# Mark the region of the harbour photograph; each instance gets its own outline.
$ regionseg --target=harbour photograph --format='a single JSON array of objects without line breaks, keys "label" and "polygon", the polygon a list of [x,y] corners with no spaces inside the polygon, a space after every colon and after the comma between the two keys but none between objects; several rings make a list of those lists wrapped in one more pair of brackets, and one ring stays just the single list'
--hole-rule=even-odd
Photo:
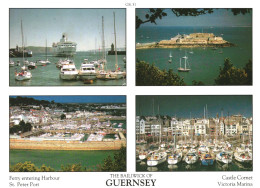
[{"label": "harbour photograph", "polygon": [[232,85],[252,85],[252,16],[253,12],[252,9],[241,8],[230,8],[226,9],[222,8],[152,8],[148,9],[136,8],[136,86],[193,86],[200,85],[209,86]]},{"label": "harbour photograph", "polygon": [[175,172],[190,171],[253,171],[253,130],[252,95],[155,95],[136,95],[136,172],[143,172],[147,171],[154,172],[177,171]]},{"label": "harbour photograph", "polygon": [[97,96],[51,96],[9,96],[9,171],[13,172],[126,172],[126,96],[121,95]]},{"label": "harbour photograph", "polygon": [[116,9],[107,9],[49,8],[9,8],[9,85],[12,86],[122,86],[126,86],[126,11],[124,8]]}]

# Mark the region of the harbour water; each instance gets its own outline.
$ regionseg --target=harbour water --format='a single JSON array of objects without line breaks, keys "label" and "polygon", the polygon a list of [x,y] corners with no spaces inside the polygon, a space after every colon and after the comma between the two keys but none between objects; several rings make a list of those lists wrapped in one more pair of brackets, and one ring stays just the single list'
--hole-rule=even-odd
[{"label": "harbour water", "polygon": [[[112,80],[105,81],[103,80],[96,80],[91,84],[84,84],[83,81],[78,80],[70,81],[64,81],[59,78],[60,69],[56,67],[56,63],[62,58],[53,56],[54,55],[48,54],[48,60],[52,63],[45,66],[37,66],[37,69],[30,70],[32,74],[32,79],[25,81],[16,81],[14,76],[16,70],[19,71],[20,67],[16,66],[9,68],[9,85],[12,86],[119,86],[126,85],[126,79]],[[101,52],[95,54],[92,52],[76,52],[78,53],[71,58],[74,62],[78,70],[79,70],[82,62],[84,62],[84,59],[88,59],[89,61],[96,60],[101,58]],[[106,70],[110,70],[115,71],[115,55],[107,55],[106,60],[107,60],[106,67],[105,65]],[[29,62],[33,61],[34,62],[38,60],[45,60],[46,58],[45,53],[39,53],[37,54],[33,54],[33,57],[27,58]],[[124,55],[118,55],[118,66],[121,70],[125,70],[125,64],[123,61]],[[22,58],[9,58],[16,63],[18,60],[22,63]]]},{"label": "harbour water", "polygon": [[[252,58],[252,27],[192,27],[184,26],[186,27],[162,26],[144,26],[136,30],[136,43],[147,43],[158,42],[162,40],[169,40],[178,34],[187,34],[201,32],[208,33],[212,33],[218,36],[222,36],[224,40],[235,44],[235,47],[228,47],[215,50],[211,48],[164,48],[142,49],[136,50],[136,59],[139,60],[149,62],[150,64],[154,63],[158,68],[167,70],[171,69],[182,77],[187,85],[191,85],[193,80],[202,81],[206,85],[214,85],[214,79],[219,75],[219,67],[224,65],[224,58],[229,58],[236,68],[243,68],[248,61]],[[191,71],[187,72],[178,72],[177,70],[180,65],[180,58],[187,55]],[[172,63],[168,62],[170,52],[172,56]]]},{"label": "harbour water", "polygon": [[65,166],[68,164],[76,164],[80,163],[83,167],[94,170],[96,169],[98,164],[101,164],[106,157],[110,155],[112,157],[115,151],[66,151],[58,150],[60,151],[50,150],[17,150],[13,149],[15,150],[10,150],[10,165],[12,165],[16,164],[20,162],[24,163],[26,161],[30,161],[36,165],[37,167],[41,167],[43,163],[44,164],[53,168],[57,171],[61,170],[61,165]]}]

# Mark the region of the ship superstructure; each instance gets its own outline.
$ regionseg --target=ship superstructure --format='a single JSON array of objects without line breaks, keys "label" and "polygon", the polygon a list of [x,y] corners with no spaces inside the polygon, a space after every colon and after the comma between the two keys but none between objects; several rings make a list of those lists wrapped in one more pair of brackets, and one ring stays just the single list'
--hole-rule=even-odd
[{"label": "ship superstructure", "polygon": [[60,42],[54,43],[53,42],[52,48],[53,46],[54,55],[56,56],[65,57],[72,56],[76,54],[76,51],[77,43],[69,41],[68,40],[67,34],[65,33],[63,33],[62,35],[62,39],[61,37]]}]

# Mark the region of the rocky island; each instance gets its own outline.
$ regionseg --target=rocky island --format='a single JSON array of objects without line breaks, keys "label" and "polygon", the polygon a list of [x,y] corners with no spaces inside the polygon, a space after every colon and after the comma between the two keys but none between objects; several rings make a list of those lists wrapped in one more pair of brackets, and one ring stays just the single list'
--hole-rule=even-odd
[{"label": "rocky island", "polygon": [[230,47],[235,45],[223,39],[223,37],[217,36],[212,33],[192,33],[188,35],[184,34],[179,34],[169,40],[163,40],[159,42],[149,43],[137,43],[136,45],[136,49],[140,49],[157,48],[185,48],[204,47]]}]

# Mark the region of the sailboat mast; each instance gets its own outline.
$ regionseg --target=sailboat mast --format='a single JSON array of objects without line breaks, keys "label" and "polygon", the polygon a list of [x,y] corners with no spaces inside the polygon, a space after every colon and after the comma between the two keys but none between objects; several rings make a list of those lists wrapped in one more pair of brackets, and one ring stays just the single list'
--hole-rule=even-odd
[{"label": "sailboat mast", "polygon": [[47,38],[46,40],[46,46],[45,51],[46,59],[47,61]]},{"label": "sailboat mast", "polygon": [[104,33],[104,18],[102,15],[102,58],[105,59],[105,46]]},{"label": "sailboat mast", "polygon": [[23,30],[22,19],[21,21],[21,30],[22,40],[22,44],[23,58],[23,63],[24,61],[24,39]]},{"label": "sailboat mast", "polygon": [[186,69],[186,63],[187,57],[185,55],[185,71]]},{"label": "sailboat mast", "polygon": [[115,45],[115,64],[116,72],[118,69],[118,65],[117,52],[116,38],[116,33],[115,20],[115,12],[113,12],[114,20],[114,31]]}]

